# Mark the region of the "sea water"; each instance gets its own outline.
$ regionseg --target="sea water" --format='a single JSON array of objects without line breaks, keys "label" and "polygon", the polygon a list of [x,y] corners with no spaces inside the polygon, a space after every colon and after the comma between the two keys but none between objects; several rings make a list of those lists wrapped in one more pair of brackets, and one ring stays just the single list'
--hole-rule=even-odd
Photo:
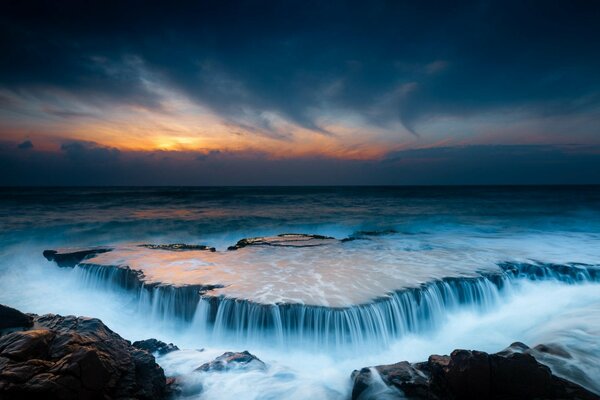
[{"label": "sea water", "polygon": [[[4,189],[0,190],[0,302],[27,312],[83,315],[101,318],[109,327],[131,341],[152,337],[177,344],[182,350],[157,359],[168,374],[178,375],[184,384],[183,397],[215,399],[347,398],[351,389],[350,372],[363,367],[406,360],[421,361],[433,353],[446,354],[458,347],[495,352],[518,340],[531,345],[558,343],[574,355],[570,361],[551,365],[555,372],[600,393],[600,285],[587,275],[510,278],[500,285],[483,281],[464,283],[483,272],[500,271],[499,264],[558,265],[595,270],[600,262],[600,187],[559,187],[446,187],[284,188],[152,188]],[[239,309],[254,303],[224,302],[217,323],[206,319],[207,308],[200,300],[191,320],[173,315],[170,307],[114,285],[79,268],[60,268],[42,258],[43,249],[64,247],[121,246],[131,243],[185,243],[215,246],[219,255],[241,238],[275,235],[283,233],[319,234],[347,240],[342,248],[285,252],[267,247],[242,259],[249,270],[232,272],[252,284],[229,287],[231,298],[263,299],[263,303],[280,305],[318,302],[319,320],[337,318],[338,332],[313,326],[303,330],[267,327],[255,326],[252,330],[235,328],[253,311]],[[248,350],[269,365],[266,370],[235,370],[223,373],[193,372],[200,365],[227,351]],[[421,290],[416,296],[389,302],[385,312],[373,300],[394,297],[390,281]],[[457,277],[463,291],[443,293],[443,277]],[[353,305],[365,306],[369,313],[358,314]]]}]

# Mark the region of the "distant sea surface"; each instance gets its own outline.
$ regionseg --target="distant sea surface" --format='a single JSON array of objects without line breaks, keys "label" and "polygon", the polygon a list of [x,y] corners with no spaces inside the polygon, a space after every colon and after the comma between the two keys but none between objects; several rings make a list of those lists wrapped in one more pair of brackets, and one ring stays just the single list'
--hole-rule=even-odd
[{"label": "distant sea surface", "polygon": [[48,243],[102,244],[123,241],[155,240],[159,238],[172,241],[195,242],[222,246],[243,237],[258,236],[291,232],[315,233],[338,237],[346,237],[358,231],[393,231],[408,235],[423,234],[445,231],[460,232],[466,230],[483,234],[505,232],[551,232],[600,233],[600,186],[542,186],[536,187],[480,186],[452,187],[160,187],[46,188],[0,188],[0,239],[5,243],[26,240],[42,240]]}]

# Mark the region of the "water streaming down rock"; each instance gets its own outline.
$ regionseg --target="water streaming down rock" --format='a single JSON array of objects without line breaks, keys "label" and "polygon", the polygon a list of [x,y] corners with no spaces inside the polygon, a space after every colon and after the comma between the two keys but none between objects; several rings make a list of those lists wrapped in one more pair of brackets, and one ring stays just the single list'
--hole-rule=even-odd
[{"label": "water streaming down rock", "polygon": [[281,346],[299,344],[318,347],[339,348],[368,343],[385,346],[394,339],[410,333],[420,333],[433,330],[444,321],[448,312],[460,307],[480,311],[488,310],[496,304],[501,297],[508,295],[521,280],[552,280],[570,284],[590,282],[600,282],[600,269],[596,266],[577,264],[567,265],[520,263],[502,263],[498,273],[483,273],[474,277],[450,278],[429,282],[415,288],[407,288],[387,295],[367,304],[338,308],[297,304],[262,304],[245,300],[211,296],[205,293],[213,287],[194,285],[185,286],[151,285],[144,284],[137,272],[129,269],[87,264],[76,266],[75,271],[86,284],[112,290],[116,288],[135,293],[140,308],[160,320],[177,321],[209,337],[225,338],[237,342],[264,342],[269,340]]},{"label": "water streaming down rock", "polygon": [[467,304],[476,309],[485,309],[496,302],[499,295],[499,288],[488,278],[483,277],[472,279],[450,279],[431,283],[415,289],[408,289],[391,294],[372,303],[343,308],[331,308],[319,306],[307,306],[300,304],[282,304],[266,305],[235,299],[207,297],[202,296],[194,322],[196,326],[205,326],[212,330],[215,336],[226,337],[240,341],[258,341],[266,335],[276,341],[281,345],[298,342],[309,345],[324,346],[331,348],[341,347],[349,344],[372,343],[388,344],[391,339],[410,333],[426,331],[435,328],[442,320],[446,312],[462,304]]},{"label": "water streaming down rock", "polygon": [[145,311],[150,310],[153,317],[160,319],[179,318],[189,322],[193,319],[198,305],[200,294],[215,287],[211,285],[198,285],[176,286],[156,284],[148,284],[143,281],[141,272],[125,267],[117,267],[89,264],[80,264],[73,269],[76,275],[89,287],[99,288],[105,290],[122,290],[135,293],[138,298],[139,307]]}]

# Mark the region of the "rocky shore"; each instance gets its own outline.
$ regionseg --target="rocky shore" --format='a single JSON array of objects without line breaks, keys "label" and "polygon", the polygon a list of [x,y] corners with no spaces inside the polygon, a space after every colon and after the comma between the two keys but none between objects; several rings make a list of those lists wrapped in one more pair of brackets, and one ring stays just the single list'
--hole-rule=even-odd
[{"label": "rocky shore", "polygon": [[[174,344],[151,339],[131,343],[109,329],[99,319],[71,316],[27,314],[0,304],[0,400],[32,398],[57,399],[166,399],[181,389],[176,378],[166,378],[163,370],[156,362],[154,355],[162,355],[179,350]],[[515,343],[503,351],[493,354],[472,350],[455,350],[448,356],[431,355],[426,362],[410,363],[405,361],[394,364],[363,368],[352,373],[352,400],[366,400],[383,398],[436,399],[565,399],[600,400],[599,396],[574,383],[553,374],[550,368],[537,360],[549,357],[570,358],[566,349],[550,345],[542,345],[531,348],[521,343]],[[227,371],[231,369],[268,369],[267,365],[255,356],[245,352],[228,352],[195,369],[196,373]],[[381,385],[386,389],[383,397]]]},{"label": "rocky shore", "polygon": [[[180,349],[176,345],[151,338],[131,343],[112,331],[98,319],[72,316],[26,314],[8,306],[0,305],[0,399],[5,400],[37,398],[54,399],[170,399],[182,389],[177,378],[167,378],[163,370],[156,362],[154,355],[161,356]],[[267,369],[266,364],[247,351],[239,352],[228,352],[196,368],[196,372],[217,372],[250,368]]]},{"label": "rocky shore", "polygon": [[353,382],[352,400],[367,400],[381,398],[381,382],[389,388],[386,398],[430,400],[453,399],[565,399],[598,400],[599,396],[574,383],[553,374],[549,367],[538,362],[532,354],[539,352],[555,352],[551,346],[538,346],[532,349],[521,343],[515,343],[503,351],[493,354],[472,350],[455,350],[448,356],[431,355],[426,362],[412,363],[405,361],[394,364],[369,367],[354,371],[351,378]]},{"label": "rocky shore", "polygon": [[24,314],[12,308],[0,305],[0,400],[37,398],[52,399],[162,399],[168,397],[169,390],[164,372],[150,352],[136,347],[108,328],[99,319],[69,316]]}]

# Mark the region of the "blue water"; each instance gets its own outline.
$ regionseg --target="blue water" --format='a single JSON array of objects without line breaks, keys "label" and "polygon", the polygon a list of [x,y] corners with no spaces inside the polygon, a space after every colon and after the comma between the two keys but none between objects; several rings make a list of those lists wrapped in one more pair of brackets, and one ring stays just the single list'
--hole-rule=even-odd
[{"label": "blue water", "polygon": [[[0,188],[0,302],[34,313],[57,312],[99,317],[128,340],[153,336],[179,344],[184,350],[159,359],[168,373],[180,375],[186,384],[188,397],[254,399],[297,398],[347,398],[350,385],[348,377],[353,368],[404,360],[419,361],[433,353],[447,353],[458,346],[495,352],[517,340],[532,344],[558,342],[576,354],[572,362],[558,372],[600,392],[600,337],[600,286],[592,281],[574,285],[554,280],[518,282],[507,293],[495,294],[490,306],[446,309],[430,330],[386,339],[384,344],[376,337],[352,350],[351,355],[329,347],[317,348],[295,344],[284,351],[267,340],[239,341],[217,337],[192,325],[183,326],[166,316],[151,316],[140,308],[139,300],[129,293],[103,285],[89,285],[76,270],[61,269],[46,261],[40,253],[47,248],[105,245],[133,242],[206,244],[222,251],[242,238],[291,232],[327,235],[342,239],[352,237],[361,238],[347,246],[361,246],[372,252],[401,249],[420,264],[437,268],[453,262],[452,254],[460,254],[474,270],[491,261],[520,261],[565,264],[582,263],[593,267],[600,264],[600,186],[563,186],[555,187],[332,187],[220,188]],[[270,365],[267,371],[239,371],[223,374],[192,373],[194,368],[224,351],[248,349]]]},{"label": "blue water", "polygon": [[122,240],[142,240],[160,237],[183,241],[190,240],[218,244],[228,239],[293,231],[307,231],[344,238],[358,230],[383,230],[393,229],[406,234],[420,234],[443,229],[491,231],[521,231],[538,230],[597,233],[600,225],[600,186],[542,186],[538,187],[332,187],[215,188],[62,188],[0,189],[0,234],[3,242],[21,240],[22,236],[56,242],[101,244]]}]

